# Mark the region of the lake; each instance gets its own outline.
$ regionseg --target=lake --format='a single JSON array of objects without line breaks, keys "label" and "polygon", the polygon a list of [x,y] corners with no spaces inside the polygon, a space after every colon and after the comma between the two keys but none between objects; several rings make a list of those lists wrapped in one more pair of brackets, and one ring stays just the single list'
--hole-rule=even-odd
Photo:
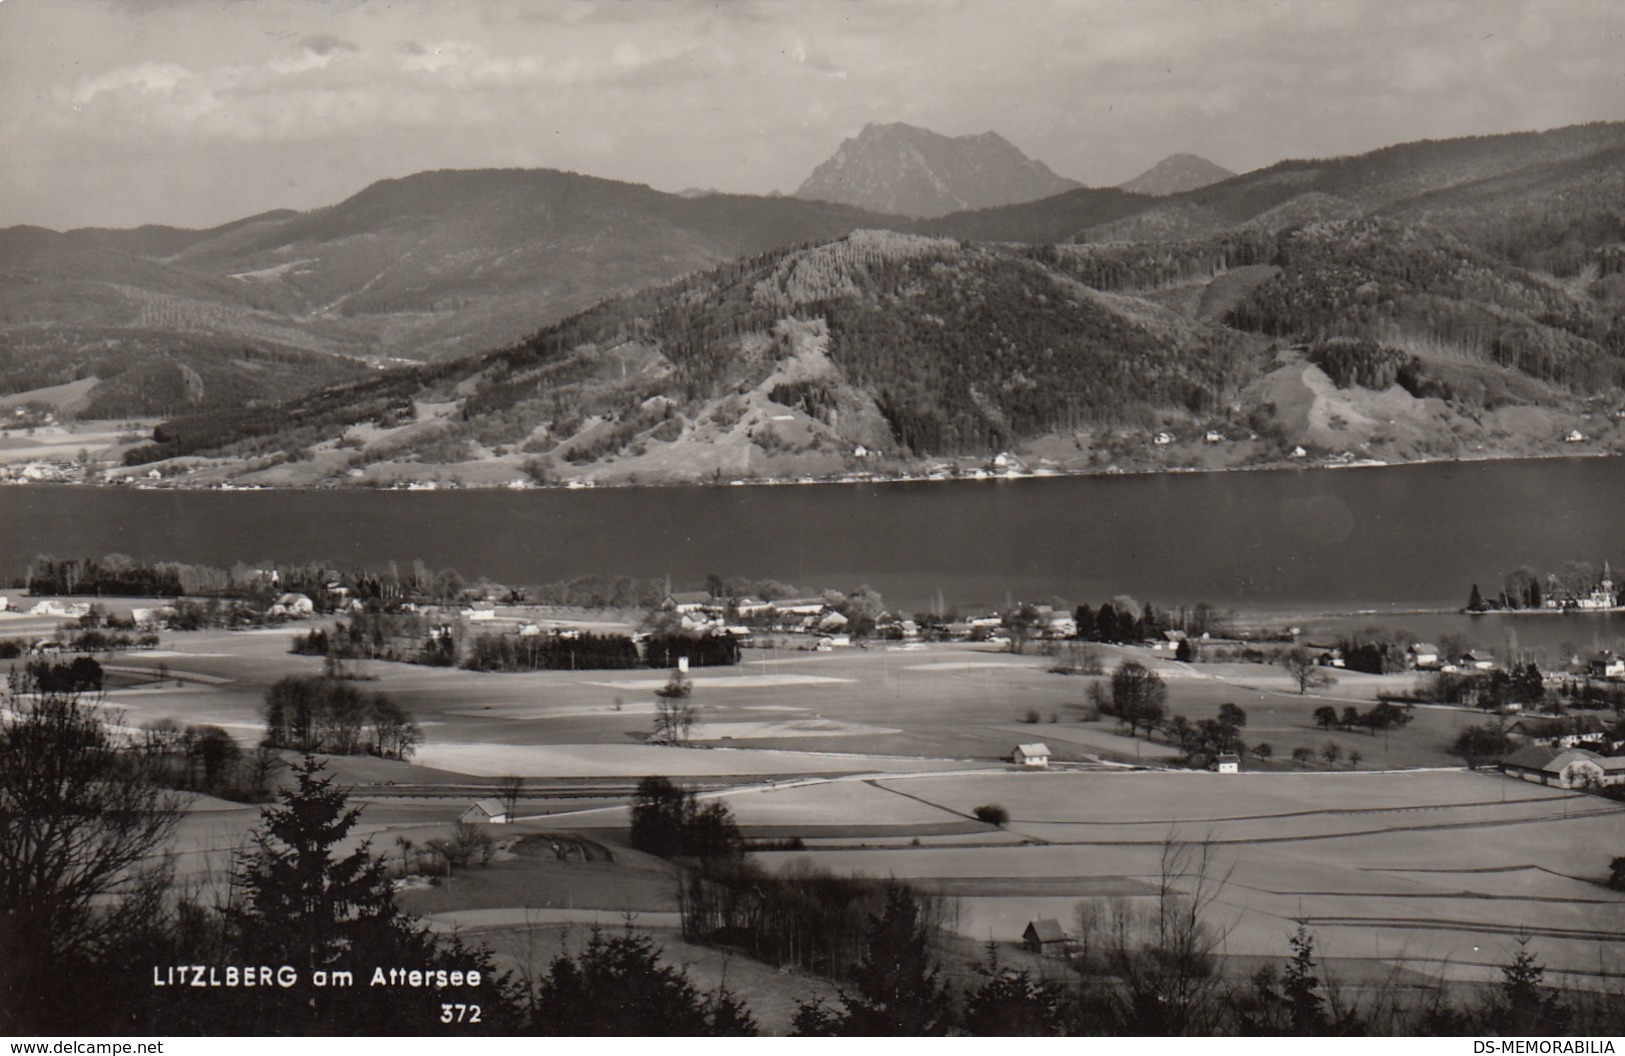
[{"label": "lake", "polygon": [[1201,601],[1259,612],[1460,607],[1474,581],[1492,595],[1502,574],[1522,564],[1546,571],[1572,559],[1625,567],[1620,514],[1625,511],[1625,464],[1617,459],[1548,459],[1362,468],[872,484],[409,492],[356,490],[220,492],[50,486],[0,488],[0,574],[20,576],[33,555],[96,556],[116,550],[138,558],[213,564],[319,560],[343,567],[426,564],[510,584],[536,584],[592,573],[671,578],[677,589],[699,587],[708,573],[769,577],[808,588],[875,586],[894,607],[921,608],[940,593],[960,610],[1054,596],[1097,604],[1121,592],[1166,606]]}]

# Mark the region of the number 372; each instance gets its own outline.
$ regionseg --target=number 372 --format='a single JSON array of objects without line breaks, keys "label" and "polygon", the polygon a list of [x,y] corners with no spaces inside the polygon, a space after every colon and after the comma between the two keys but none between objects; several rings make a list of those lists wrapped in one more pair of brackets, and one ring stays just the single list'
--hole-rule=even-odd
[{"label": "number 372", "polygon": [[447,1024],[456,1023],[481,1023],[481,1010],[480,1005],[459,1003],[441,1003],[440,1022]]}]

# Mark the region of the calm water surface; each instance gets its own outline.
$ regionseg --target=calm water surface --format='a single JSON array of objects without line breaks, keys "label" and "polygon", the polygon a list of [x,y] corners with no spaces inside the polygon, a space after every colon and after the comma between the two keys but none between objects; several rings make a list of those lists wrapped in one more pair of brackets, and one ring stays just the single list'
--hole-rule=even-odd
[{"label": "calm water surface", "polygon": [[140,558],[207,563],[319,560],[342,566],[425,563],[507,583],[540,583],[587,574],[671,576],[677,586],[697,586],[708,573],[770,577],[809,588],[875,586],[896,606],[919,607],[941,594],[962,607],[1055,595],[1095,604],[1119,592],[1164,604],[1201,601],[1256,610],[1346,610],[1460,606],[1474,581],[1490,592],[1503,573],[1523,563],[1543,570],[1574,559],[1625,567],[1625,463],[1617,459],[1557,459],[1346,469],[881,484],[448,492],[312,491],[214,492],[46,487],[0,488],[0,573],[15,577],[35,553],[79,556],[118,551]]}]

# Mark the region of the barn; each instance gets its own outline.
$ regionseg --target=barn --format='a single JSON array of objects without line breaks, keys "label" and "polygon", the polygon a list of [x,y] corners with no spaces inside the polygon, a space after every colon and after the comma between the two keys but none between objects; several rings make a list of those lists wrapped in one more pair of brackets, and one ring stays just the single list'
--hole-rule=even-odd
[{"label": "barn", "polygon": [[502,801],[494,798],[488,798],[477,801],[459,815],[459,821],[477,823],[504,824],[510,820],[507,810]]}]

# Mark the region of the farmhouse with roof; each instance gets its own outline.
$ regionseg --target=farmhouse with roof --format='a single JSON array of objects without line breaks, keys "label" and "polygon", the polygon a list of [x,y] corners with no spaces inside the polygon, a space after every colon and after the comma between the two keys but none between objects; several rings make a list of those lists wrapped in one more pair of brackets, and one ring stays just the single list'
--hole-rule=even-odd
[{"label": "farmhouse with roof", "polygon": [[663,601],[663,608],[682,614],[704,611],[714,608],[721,612],[721,606],[716,606],[711,595],[707,590],[669,593]]},{"label": "farmhouse with roof", "polygon": [[1541,744],[1531,744],[1519,749],[1502,760],[1501,767],[1503,773],[1528,781],[1565,788],[1608,787],[1625,784],[1625,756],[1605,757],[1585,749],[1557,750]]},{"label": "farmhouse with roof", "polygon": [[1610,650],[1602,650],[1587,659],[1587,673],[1591,678],[1612,681],[1625,680],[1625,660]]},{"label": "farmhouse with roof", "polygon": [[461,813],[458,820],[463,822],[501,824],[507,823],[510,819],[502,801],[494,798],[480,799]]},{"label": "farmhouse with roof", "polygon": [[1067,937],[1058,921],[1052,918],[1029,921],[1023,933],[1022,940],[1024,948],[1033,953],[1058,955],[1066,953]]},{"label": "farmhouse with roof", "polygon": [[1019,764],[1030,767],[1047,767],[1051,753],[1047,745],[1041,742],[1019,744],[1012,753],[1012,761]]}]

